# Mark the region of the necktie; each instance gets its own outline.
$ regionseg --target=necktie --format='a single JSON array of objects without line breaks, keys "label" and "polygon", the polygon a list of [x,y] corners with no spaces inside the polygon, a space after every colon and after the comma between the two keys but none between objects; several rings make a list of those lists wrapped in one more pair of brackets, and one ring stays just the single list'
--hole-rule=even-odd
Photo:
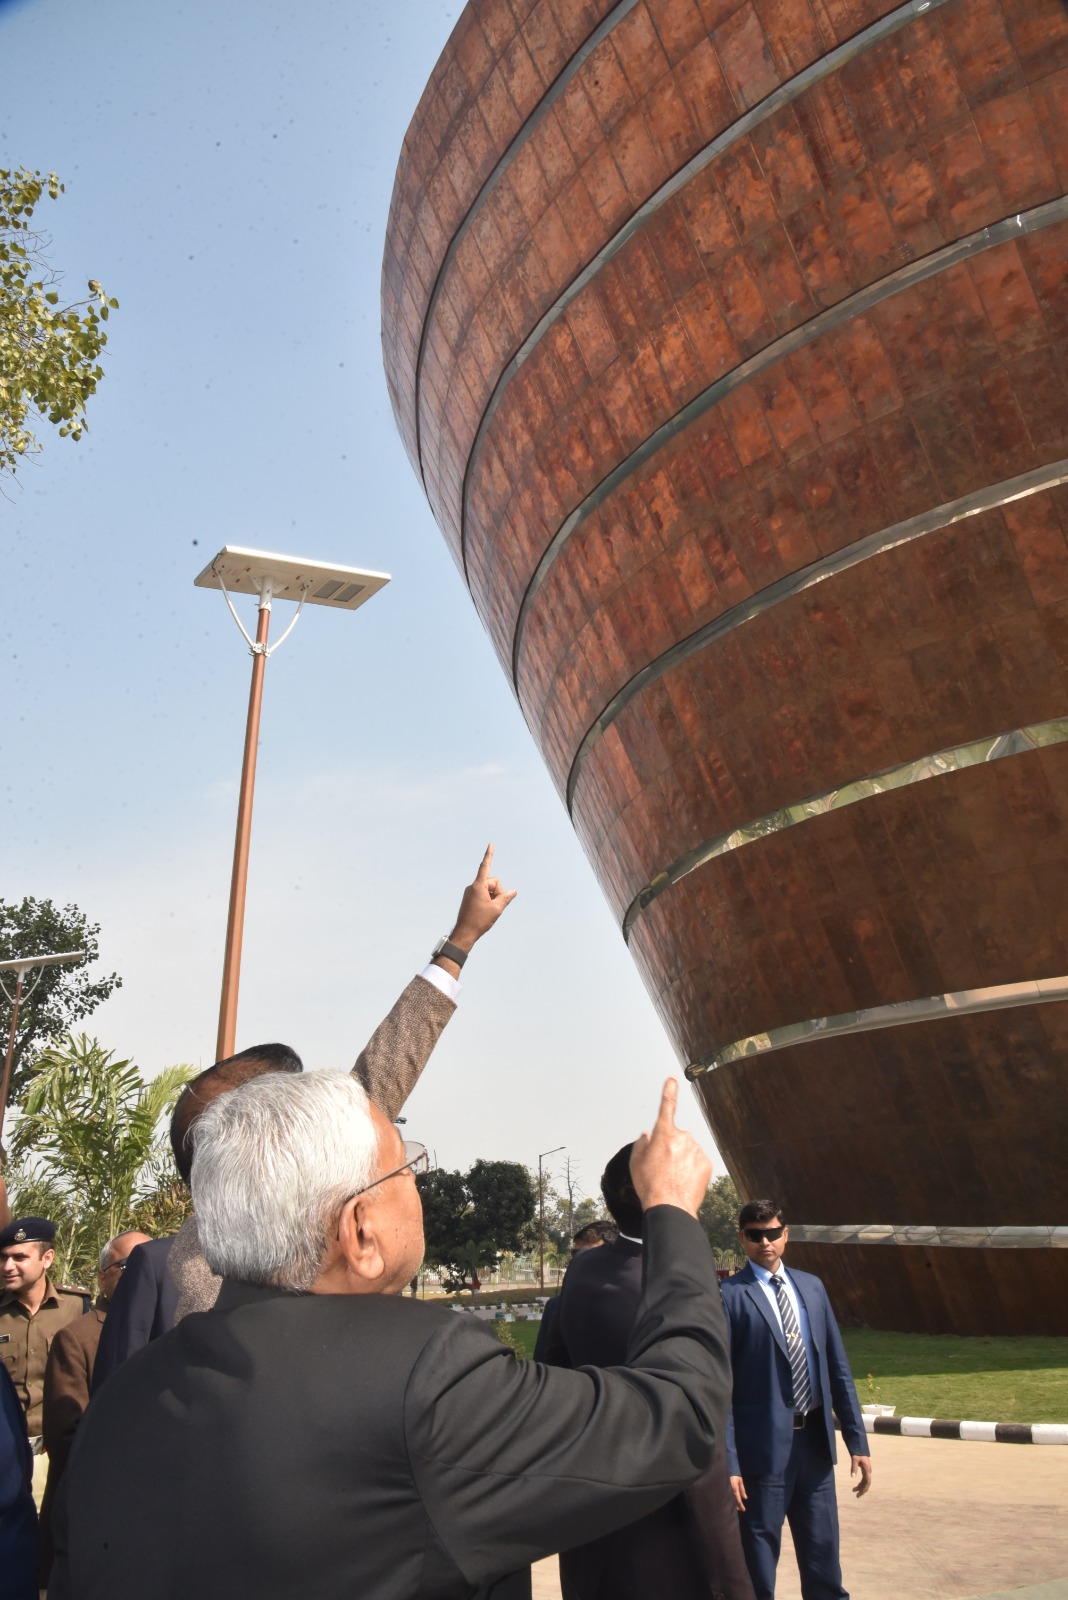
[{"label": "necktie", "polygon": [[812,1409],[812,1397],[807,1360],[797,1317],[788,1295],[780,1271],[772,1276],[771,1281],[774,1288],[783,1325],[792,1375],[794,1407],[796,1411],[806,1413]]}]

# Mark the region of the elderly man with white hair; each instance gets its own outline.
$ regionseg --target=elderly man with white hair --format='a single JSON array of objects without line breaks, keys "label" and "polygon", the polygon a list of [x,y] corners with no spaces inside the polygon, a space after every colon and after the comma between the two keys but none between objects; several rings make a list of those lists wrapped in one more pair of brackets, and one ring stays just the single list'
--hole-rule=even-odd
[{"label": "elderly man with white hair", "polygon": [[608,1532],[661,1505],[708,1468],[722,1436],[731,1391],[725,1325],[710,1252],[696,1216],[711,1169],[699,1146],[673,1124],[678,1085],[668,1080],[653,1133],[636,1141],[631,1172],[645,1212],[645,1286],[622,1368],[567,1371],[519,1361],[478,1321],[401,1295],[423,1257],[422,1214],[414,1173],[426,1167],[425,1148],[409,1144],[350,1077],[322,1074],[262,1077],[214,1102],[198,1123],[192,1180],[202,1248],[224,1285],[212,1311],[191,1315],[120,1368],[91,1406],[73,1450],[58,1508],[51,1600],[298,1600],[455,1600],[543,1555]]}]

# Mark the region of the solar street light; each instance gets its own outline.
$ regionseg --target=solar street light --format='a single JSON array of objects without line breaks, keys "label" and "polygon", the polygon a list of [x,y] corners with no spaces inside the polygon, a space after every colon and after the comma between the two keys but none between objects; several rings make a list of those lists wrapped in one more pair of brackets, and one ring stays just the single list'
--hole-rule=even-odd
[{"label": "solar street light", "polygon": [[[0,987],[12,1006],[12,1014],[2,1082],[0,1086],[0,1133],[1,1137],[9,1089],[19,1008],[23,997],[31,995],[40,981],[44,969],[83,960],[87,954],[83,949],[78,951],[13,958],[0,961],[0,974],[13,971],[16,975],[15,994],[11,994],[4,979],[0,976]],[[27,985],[24,981],[26,974],[37,968],[36,975]]]},{"label": "solar street light", "polygon": [[[220,589],[253,657],[231,885],[216,1052],[216,1061],[233,1055],[234,1047],[252,811],[264,668],[267,658],[290,635],[306,603],[354,612],[391,580],[388,574],[226,545],[194,580],[196,587]],[[267,642],[272,599],[297,601],[297,610],[281,637],[270,647]],[[258,621],[255,641],[246,630],[231,599],[231,593],[257,595]]]}]

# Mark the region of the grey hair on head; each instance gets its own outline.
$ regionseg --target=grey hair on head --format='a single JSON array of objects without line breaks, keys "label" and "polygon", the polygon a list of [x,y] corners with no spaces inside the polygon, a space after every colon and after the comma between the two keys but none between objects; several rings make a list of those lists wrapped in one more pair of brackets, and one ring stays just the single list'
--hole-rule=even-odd
[{"label": "grey hair on head", "polygon": [[201,1249],[212,1271],[226,1278],[298,1292],[309,1291],[320,1269],[330,1230],[342,1203],[356,1190],[372,1185],[377,1174],[377,1134],[364,1088],[349,1075],[333,1070],[298,1075],[266,1074],[218,1097],[198,1119],[192,1169],[192,1191]]},{"label": "grey hair on head", "polygon": [[112,1237],[102,1248],[99,1255],[99,1271],[103,1272],[107,1268],[109,1255],[114,1245],[121,1239],[132,1233],[138,1233],[138,1229],[126,1229]]}]

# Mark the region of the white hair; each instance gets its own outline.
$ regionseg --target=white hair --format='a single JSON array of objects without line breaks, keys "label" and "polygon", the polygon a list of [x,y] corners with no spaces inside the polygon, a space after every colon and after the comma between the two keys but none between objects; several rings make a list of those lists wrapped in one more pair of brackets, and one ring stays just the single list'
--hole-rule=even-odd
[{"label": "white hair", "polygon": [[248,1283],[307,1292],[317,1276],[339,1208],[353,1192],[374,1184],[378,1166],[377,1134],[364,1088],[348,1074],[326,1070],[300,1075],[268,1073],[217,1097],[197,1121],[191,1183],[201,1249],[213,1272]]}]

